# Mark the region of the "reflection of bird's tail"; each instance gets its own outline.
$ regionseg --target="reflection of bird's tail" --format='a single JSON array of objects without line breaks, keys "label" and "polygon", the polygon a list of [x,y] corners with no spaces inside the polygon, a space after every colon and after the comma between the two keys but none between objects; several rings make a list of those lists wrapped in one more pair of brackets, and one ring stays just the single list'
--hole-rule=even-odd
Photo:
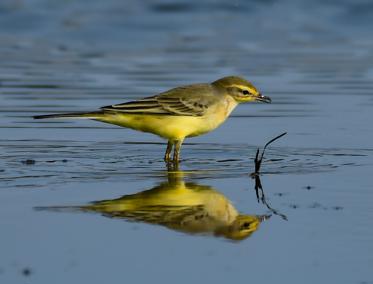
[{"label": "reflection of bird's tail", "polygon": [[103,116],[104,114],[105,113],[101,111],[97,111],[95,112],[77,112],[67,113],[57,114],[41,115],[33,116],[34,119],[38,119],[57,118],[78,118],[95,119]]},{"label": "reflection of bird's tail", "polygon": [[62,212],[77,212],[82,211],[82,207],[80,206],[38,206],[33,208],[38,211],[45,211]]}]

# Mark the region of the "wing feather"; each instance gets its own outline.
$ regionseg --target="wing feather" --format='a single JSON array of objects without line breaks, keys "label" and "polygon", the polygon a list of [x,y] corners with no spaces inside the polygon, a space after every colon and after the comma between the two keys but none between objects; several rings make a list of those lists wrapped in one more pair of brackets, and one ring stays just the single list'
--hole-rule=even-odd
[{"label": "wing feather", "polygon": [[103,110],[127,113],[140,114],[161,114],[168,115],[191,116],[203,116],[208,108],[219,101],[216,93],[212,86],[208,84],[197,84],[188,86],[180,87],[173,89],[155,96],[149,97],[135,101],[118,104],[102,107]]}]

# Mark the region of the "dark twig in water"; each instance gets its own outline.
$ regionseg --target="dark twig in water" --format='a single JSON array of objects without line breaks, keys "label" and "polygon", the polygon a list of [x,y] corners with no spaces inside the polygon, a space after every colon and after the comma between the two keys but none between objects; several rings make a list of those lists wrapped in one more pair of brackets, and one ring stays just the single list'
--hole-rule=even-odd
[{"label": "dark twig in water", "polygon": [[272,139],[268,142],[265,145],[261,154],[261,156],[259,160],[259,155],[260,151],[259,148],[257,149],[256,156],[254,161],[255,165],[255,172],[251,174],[252,176],[257,175],[259,174],[260,170],[260,169],[264,155],[266,149],[268,145],[269,145],[278,139],[282,137],[288,133],[286,132],[285,132],[280,135]]},{"label": "dark twig in water", "polygon": [[275,215],[281,216],[280,217],[285,220],[288,220],[286,216],[270,206],[267,201],[264,192],[261,182],[260,177],[260,169],[264,155],[266,149],[268,145],[287,134],[286,132],[285,132],[280,135],[272,139],[268,142],[265,145],[259,159],[259,155],[260,151],[259,148],[257,149],[256,156],[254,161],[255,165],[255,170],[250,176],[255,179],[255,189],[256,193],[257,201],[262,203],[263,204]]}]

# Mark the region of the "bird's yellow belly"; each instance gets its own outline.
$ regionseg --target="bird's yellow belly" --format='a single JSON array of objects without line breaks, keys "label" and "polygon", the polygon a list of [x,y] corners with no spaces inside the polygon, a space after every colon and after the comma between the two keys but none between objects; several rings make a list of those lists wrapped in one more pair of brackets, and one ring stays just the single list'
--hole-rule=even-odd
[{"label": "bird's yellow belly", "polygon": [[225,119],[215,116],[202,117],[186,116],[153,115],[129,114],[113,114],[111,115],[106,115],[101,118],[98,118],[97,120],[145,132],[149,132],[170,140],[182,140],[187,137],[197,136],[209,132],[219,126]]}]

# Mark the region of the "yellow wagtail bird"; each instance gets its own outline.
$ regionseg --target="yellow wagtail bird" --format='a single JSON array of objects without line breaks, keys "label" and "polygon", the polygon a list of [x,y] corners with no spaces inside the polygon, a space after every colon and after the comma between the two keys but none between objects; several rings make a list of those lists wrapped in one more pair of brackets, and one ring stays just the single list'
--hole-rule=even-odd
[{"label": "yellow wagtail bird", "polygon": [[244,79],[236,76],[230,76],[222,78],[211,83],[194,84],[190,85],[177,87],[154,96],[145,98],[138,100],[102,107],[99,111],[56,114],[34,116],[35,119],[54,118],[83,118],[95,120],[145,132],[150,132],[168,140],[168,143],[164,158],[166,162],[171,161],[171,151],[174,146],[173,162],[178,162],[180,150],[183,140],[187,137],[192,137],[201,135],[210,132],[222,124],[239,103],[252,102],[256,101],[270,103],[271,99],[261,94],[251,83]]}]

